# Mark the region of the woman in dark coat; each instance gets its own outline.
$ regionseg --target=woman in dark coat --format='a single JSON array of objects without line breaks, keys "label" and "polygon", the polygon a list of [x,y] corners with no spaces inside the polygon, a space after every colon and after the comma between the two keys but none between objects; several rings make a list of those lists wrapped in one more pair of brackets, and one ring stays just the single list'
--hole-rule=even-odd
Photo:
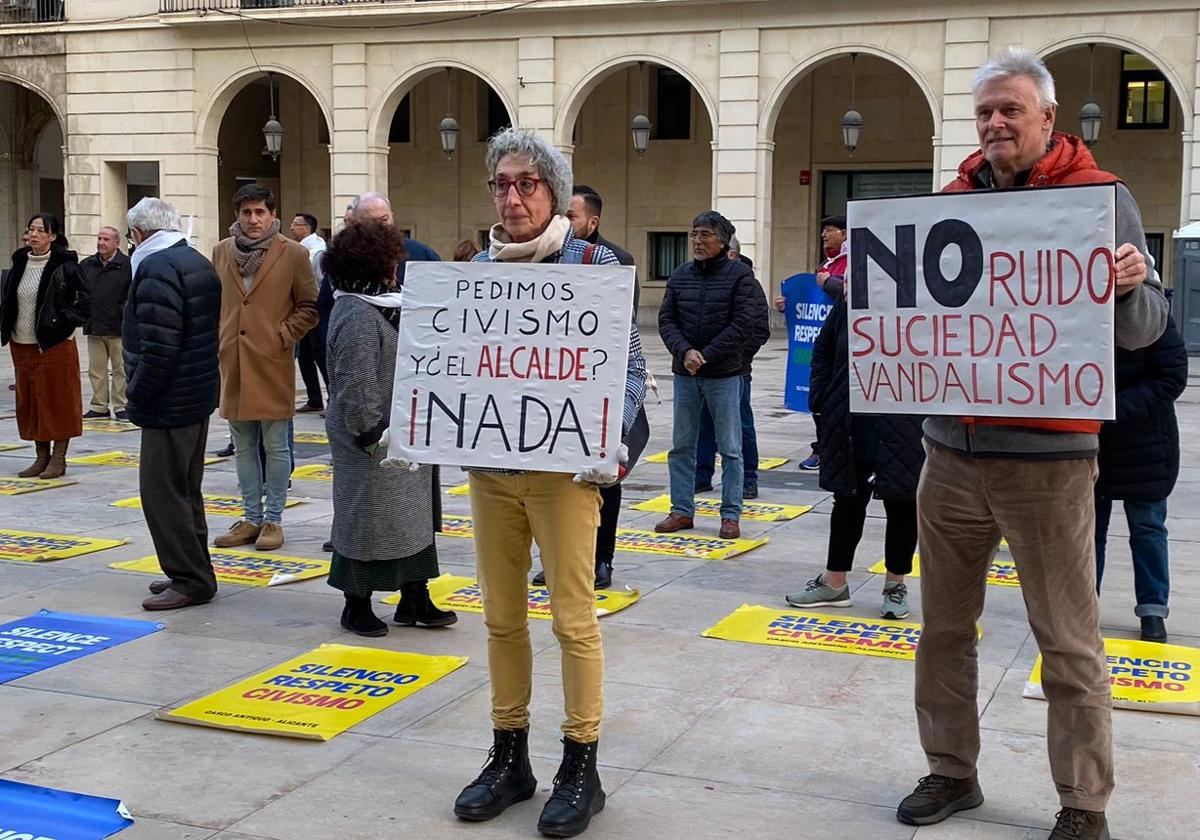
[{"label": "woman in dark coat", "polygon": [[827,317],[815,342],[812,359],[809,399],[810,410],[821,415],[820,487],[834,494],[826,572],[809,581],[804,590],[785,597],[793,607],[849,606],[851,602],[846,576],[852,567],[855,550],[862,536],[868,505],[873,495],[883,501],[886,516],[885,553],[886,576],[880,615],[889,619],[901,619],[909,614],[905,576],[910,574],[917,541],[916,489],[924,460],[920,416],[891,414],[851,414],[848,365],[848,311],[844,296],[840,296]]},{"label": "woman in dark coat", "polygon": [[1100,433],[1099,474],[1095,490],[1096,524],[1097,591],[1104,571],[1106,538],[1114,500],[1123,500],[1132,556],[1136,599],[1135,614],[1140,619],[1142,640],[1167,643],[1165,620],[1168,616],[1169,576],[1168,532],[1166,526],[1167,500],[1177,480],[1180,463],[1179,433],[1173,404],[1187,386],[1188,360],[1185,345],[1173,321],[1169,319],[1166,330],[1156,342],[1140,350],[1116,349],[1116,421],[1104,424]]},{"label": "woman in dark coat", "polygon": [[22,477],[57,478],[65,473],[68,439],[82,434],[82,400],[79,356],[73,336],[75,329],[88,323],[89,302],[79,274],[77,254],[70,250],[60,219],[45,212],[31,217],[26,228],[26,246],[15,252],[0,304],[0,344],[10,345],[16,380],[16,412],[20,438],[35,441],[36,460],[17,475]]},{"label": "woman in dark coat", "polygon": [[329,584],[345,593],[346,605],[340,621],[343,627],[365,637],[386,635],[388,626],[375,615],[371,599],[373,591],[401,591],[401,599],[393,620],[402,626],[446,626],[457,621],[456,613],[439,610],[431,601],[427,580],[440,574],[434,535],[440,517],[439,484],[435,468],[424,466],[412,471],[380,466],[386,454],[400,313],[394,270],[405,255],[402,237],[392,226],[369,220],[351,223],[335,237],[323,257],[323,270],[335,292],[326,343],[329,397],[325,421],[332,456],[334,517],[332,530],[333,556]]}]

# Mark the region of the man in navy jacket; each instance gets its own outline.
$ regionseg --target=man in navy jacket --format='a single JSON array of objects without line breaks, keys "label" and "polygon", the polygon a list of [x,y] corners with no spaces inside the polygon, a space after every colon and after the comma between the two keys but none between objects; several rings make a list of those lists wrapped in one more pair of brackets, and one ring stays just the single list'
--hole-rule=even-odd
[{"label": "man in navy jacket", "polygon": [[123,323],[123,355],[128,384],[127,393],[129,418],[142,428],[139,485],[144,513],[160,564],[168,579],[150,583],[151,596],[142,602],[146,610],[168,610],[205,603],[214,597],[217,586],[207,545],[208,536],[201,488],[209,418],[218,404],[220,381],[217,355],[221,286],[211,262],[188,245],[177,209],[157,198],[144,198],[128,212],[128,225],[137,246],[131,261],[133,276]]}]

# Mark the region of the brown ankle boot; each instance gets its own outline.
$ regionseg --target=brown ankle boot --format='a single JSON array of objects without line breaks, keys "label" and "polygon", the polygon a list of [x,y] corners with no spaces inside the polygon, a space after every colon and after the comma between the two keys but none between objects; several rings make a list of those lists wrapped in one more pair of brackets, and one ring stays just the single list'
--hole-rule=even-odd
[{"label": "brown ankle boot", "polygon": [[36,459],[30,466],[18,473],[18,476],[24,478],[31,478],[38,477],[42,471],[46,469],[49,463],[51,455],[50,443],[47,441],[35,441],[36,453]]},{"label": "brown ankle boot", "polygon": [[54,441],[53,450],[48,464],[38,477],[41,479],[53,479],[58,478],[65,474],[66,470],[66,456],[69,440],[62,440],[60,441]]}]

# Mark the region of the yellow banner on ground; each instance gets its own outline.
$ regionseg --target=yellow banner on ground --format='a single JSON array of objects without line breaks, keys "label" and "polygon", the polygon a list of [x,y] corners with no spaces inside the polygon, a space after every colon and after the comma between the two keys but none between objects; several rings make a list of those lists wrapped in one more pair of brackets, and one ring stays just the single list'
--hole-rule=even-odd
[{"label": "yellow banner on ground", "polygon": [[128,540],[120,539],[106,539],[69,535],[20,531],[0,529],[0,559],[29,562],[39,562],[65,559],[111,548],[125,544]]},{"label": "yellow banner on ground", "polygon": [[[209,549],[217,583],[263,587],[274,586],[329,575],[331,564],[329,560],[223,549]],[[109,568],[159,575],[163,575],[157,556],[153,555],[139,559],[112,563]]]},{"label": "yellow banner on ground", "polygon": [[[138,453],[132,453],[118,450],[68,458],[68,462],[73,464],[120,467],[128,467],[132,468],[140,466],[140,457]],[[208,456],[204,457],[204,464],[212,464],[225,459]]]},{"label": "yellow banner on ground", "polygon": [[[795,506],[748,501],[743,503],[741,519],[752,521],[784,521],[794,519],[812,510],[811,505]],[[671,512],[671,500],[669,494],[664,494],[631,506],[634,510],[667,513]],[[720,518],[721,499],[695,497],[694,502],[696,516]]]},{"label": "yellow banner on ground", "polygon": [[27,444],[7,443],[0,443],[0,452],[10,451],[25,448]]},{"label": "yellow banner on ground", "polygon": [[[1200,649],[1177,645],[1152,643],[1135,640],[1106,638],[1104,642],[1114,707],[1133,710],[1188,715],[1200,715]],[[1042,658],[1039,654],[1023,692],[1026,698],[1045,699],[1041,681]]]},{"label": "yellow banner on ground", "polygon": [[631,529],[617,529],[616,549],[621,551],[658,554],[696,559],[715,560],[727,559],[747,552],[765,544],[769,541],[767,537],[753,538],[742,538],[731,540],[699,535],[685,535],[681,533],[662,534],[651,531]]},{"label": "yellow banner on ground", "polygon": [[293,441],[296,443],[317,444],[328,445],[329,441],[327,435],[323,432],[302,432],[296,431],[293,436]]},{"label": "yellow banner on ground", "polygon": [[318,648],[174,710],[158,712],[159,719],[240,731],[326,741],[402,700],[466,664],[467,657],[433,656],[324,643]]},{"label": "yellow banner on ground", "polygon": [[[203,494],[205,512],[209,515],[227,516],[241,518],[244,512],[241,496]],[[110,506],[127,508],[142,509],[142,502],[139,496],[113,501]],[[288,497],[284,506],[288,508],[301,504],[302,500]]]},{"label": "yellow banner on ground", "polygon": [[[986,583],[990,585],[1016,587],[1020,586],[1016,567],[1013,561],[996,557],[987,571]],[[914,553],[912,571],[909,576],[915,578],[920,578],[920,560],[919,553]],[[869,568],[868,571],[875,574],[884,574],[886,570],[885,561],[881,559]]]},{"label": "yellow banner on ground", "polygon": [[135,431],[139,430],[139,427],[129,422],[116,420],[94,419],[83,421],[82,425],[83,431],[118,433]]},{"label": "yellow banner on ground", "polygon": [[443,513],[441,518],[442,520],[442,527],[439,533],[444,536],[467,538],[473,538],[474,536],[472,516],[448,514]]},{"label": "yellow banner on ground", "polygon": [[920,624],[890,620],[847,617],[743,604],[731,614],[703,633],[704,637],[794,648],[802,648],[896,659],[914,660],[921,629]]},{"label": "yellow banner on ground", "polygon": [[0,495],[6,495],[13,496],[73,485],[78,482],[73,479],[46,479],[11,477],[0,477]]},{"label": "yellow banner on ground", "polygon": [[[769,542],[767,537],[728,540],[699,535],[665,534],[633,529],[617,529],[616,549],[622,551],[659,554],[696,559],[717,560],[730,558],[747,552]],[[474,538],[472,517],[463,515],[442,514],[442,536]]]},{"label": "yellow banner on ground", "polygon": [[[441,609],[477,613],[483,613],[481,593],[478,582],[473,578],[444,574],[428,583],[432,601]],[[640,593],[636,590],[595,590],[597,613],[601,617],[621,611],[640,600]],[[528,614],[530,618],[551,619],[548,588],[530,585],[528,600]],[[393,605],[400,603],[400,593],[394,593],[382,599],[382,603]]]},{"label": "yellow banner on ground", "polygon": [[[758,464],[758,471],[764,471],[771,470],[788,463],[789,459],[785,457],[760,457]],[[643,460],[653,463],[668,463],[669,459],[669,452],[663,451],[645,457]],[[720,456],[718,455],[715,462],[718,468],[720,464]]]},{"label": "yellow banner on ground", "polygon": [[470,492],[469,483],[462,483],[448,488],[446,492],[450,495],[459,496],[467,496]]},{"label": "yellow banner on ground", "polygon": [[327,482],[331,482],[333,478],[333,470],[331,465],[325,464],[310,464],[298,467],[292,472],[292,477],[296,479]]}]

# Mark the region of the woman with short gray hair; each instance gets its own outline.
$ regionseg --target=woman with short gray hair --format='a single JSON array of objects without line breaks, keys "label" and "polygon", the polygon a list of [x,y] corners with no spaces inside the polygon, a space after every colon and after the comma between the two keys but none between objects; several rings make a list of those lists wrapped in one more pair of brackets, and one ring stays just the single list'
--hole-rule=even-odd
[{"label": "woman with short gray hair", "polygon": [[[616,477],[602,477],[585,469],[576,476],[560,472],[470,471],[469,475],[478,573],[487,628],[494,746],[480,775],[460,793],[454,811],[461,819],[479,821],[495,818],[511,804],[531,798],[538,787],[529,762],[528,741],[532,661],[527,614],[531,540],[537,541],[549,591],[554,630],[561,647],[566,720],[563,725],[564,756],[537,828],[545,835],[567,837],[581,833],[606,801],[595,764],[602,706],[603,652],[594,594],[594,556],[600,504],[599,483],[615,483]],[[491,139],[485,160],[499,221],[491,230],[489,247],[474,258],[478,262],[618,264],[610,249],[575,238],[566,214],[572,193],[572,174],[562,155],[533,133],[509,128]],[[645,366],[636,325],[631,322],[624,407],[623,443],[639,411],[644,393]]]}]

